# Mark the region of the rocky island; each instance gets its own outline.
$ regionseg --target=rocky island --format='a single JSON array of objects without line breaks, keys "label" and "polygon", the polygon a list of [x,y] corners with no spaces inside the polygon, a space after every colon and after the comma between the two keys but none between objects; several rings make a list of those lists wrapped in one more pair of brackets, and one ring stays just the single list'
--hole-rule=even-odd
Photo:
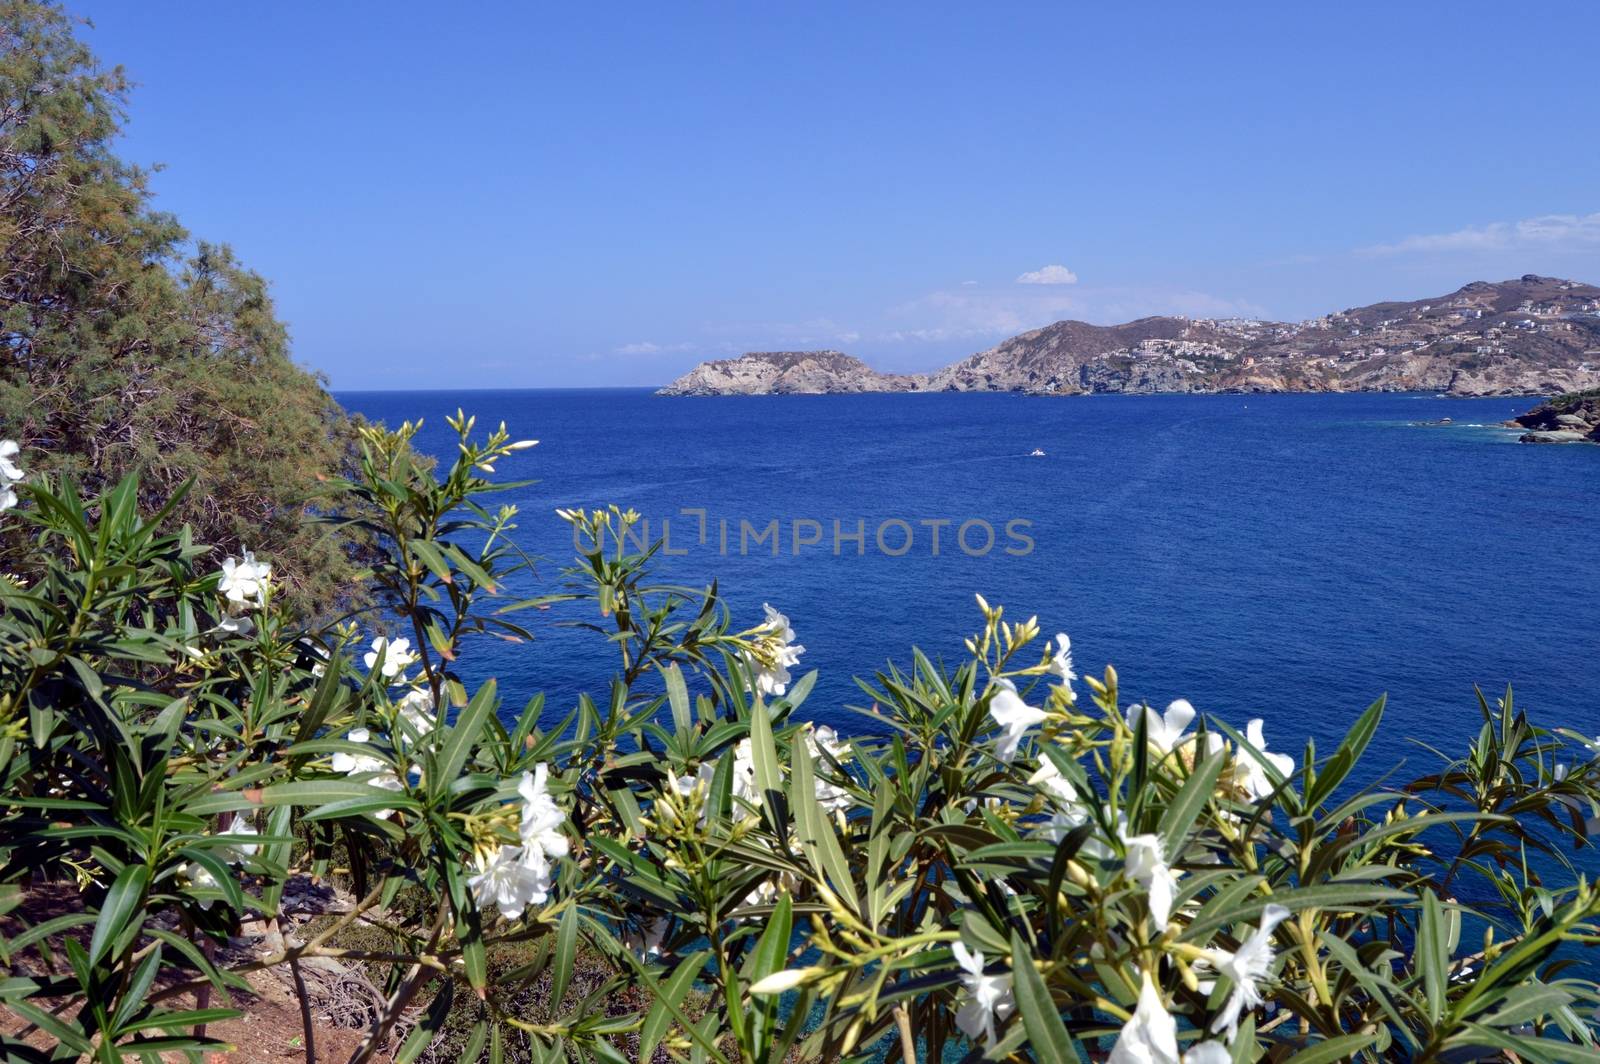
[{"label": "rocky island", "polygon": [[1561,395],[1506,423],[1508,427],[1520,427],[1532,430],[1520,437],[1521,442],[1532,443],[1600,442],[1600,387],[1583,392]]},{"label": "rocky island", "polygon": [[1026,332],[928,375],[884,375],[838,351],[759,353],[703,364],[659,391],[665,395],[759,394],[894,391],[1010,391],[1036,394],[1270,392],[1428,391],[1460,396],[1547,395],[1600,387],[1600,287],[1532,274],[1502,282],[1473,282],[1447,295],[1425,300],[1377,303],[1299,322],[1157,316],[1110,327],[1069,320]]},{"label": "rocky island", "polygon": [[858,359],[833,350],[806,352],[751,352],[738,358],[706,362],[660,390],[657,394],[686,396],[699,395],[811,394],[863,392],[895,392],[925,389],[926,377],[877,373]]}]

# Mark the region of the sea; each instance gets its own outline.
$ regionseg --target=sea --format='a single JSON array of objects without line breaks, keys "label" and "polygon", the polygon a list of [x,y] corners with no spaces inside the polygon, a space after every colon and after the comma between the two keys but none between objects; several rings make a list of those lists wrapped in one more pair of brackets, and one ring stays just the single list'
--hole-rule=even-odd
[{"label": "sea", "polygon": [[[806,650],[794,675],[819,674],[799,714],[849,734],[877,731],[856,678],[911,663],[913,646],[954,668],[981,622],[976,593],[1018,621],[1035,615],[1045,635],[1068,632],[1080,674],[1115,665],[1124,695],[1162,707],[1179,697],[1239,728],[1262,717],[1269,749],[1299,755],[1308,738],[1327,754],[1364,707],[1386,694],[1388,717],[1359,774],[1421,774],[1465,750],[1481,724],[1475,686],[1494,704],[1509,684],[1538,723],[1600,733],[1600,446],[1526,446],[1499,423],[1533,405],[1527,398],[1456,399],[1404,394],[1033,397],[998,393],[664,398],[641,389],[341,392],[346,408],[390,424],[423,418],[416,445],[448,463],[456,441],[444,418],[460,409],[540,444],[498,463],[497,478],[536,482],[484,500],[518,506],[516,540],[538,563],[506,588],[503,601],[558,592],[576,552],[558,507],[632,507],[667,546],[656,558],[661,582],[701,588],[715,580],[738,629],[761,623],[765,603],[785,614]],[[469,686],[497,677],[508,717],[542,691],[547,725],[562,719],[586,690],[601,702],[618,659],[606,641],[578,624],[601,622],[592,604],[563,603],[514,615],[536,638],[525,644],[474,638],[460,662]]]}]

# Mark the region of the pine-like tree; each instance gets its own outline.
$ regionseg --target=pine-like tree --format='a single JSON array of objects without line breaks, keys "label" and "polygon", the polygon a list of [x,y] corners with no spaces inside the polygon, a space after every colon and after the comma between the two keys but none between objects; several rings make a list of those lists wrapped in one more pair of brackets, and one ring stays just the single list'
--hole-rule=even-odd
[{"label": "pine-like tree", "polygon": [[318,377],[295,365],[263,278],[241,266],[227,247],[192,242],[173,215],[152,209],[147,171],[118,158],[111,148],[123,120],[129,82],[121,67],[106,70],[74,32],[75,22],[58,5],[31,0],[0,0],[0,436],[19,441],[28,470],[72,475],[93,491],[139,469],[149,505],[158,505],[190,476],[196,481],[177,516],[193,524],[198,539],[226,554],[246,545],[272,561],[288,592],[309,609],[324,609],[340,596],[350,569],[347,544],[305,517],[319,502],[322,478],[337,471],[350,450],[350,425]]}]

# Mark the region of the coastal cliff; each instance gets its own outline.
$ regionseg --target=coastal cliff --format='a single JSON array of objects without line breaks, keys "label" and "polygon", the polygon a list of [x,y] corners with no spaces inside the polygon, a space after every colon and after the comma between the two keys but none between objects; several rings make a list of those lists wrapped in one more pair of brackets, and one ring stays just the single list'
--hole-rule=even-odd
[{"label": "coastal cliff", "polygon": [[1067,320],[1021,334],[925,377],[878,374],[859,360],[836,352],[758,354],[703,364],[662,390],[662,394],[761,394],[770,392],[895,391],[1011,391],[1037,394],[1259,392],[1427,391],[1463,396],[1562,394],[1600,387],[1600,287],[1562,279],[1527,275],[1499,283],[1475,282],[1435,299],[1372,304],[1296,323],[1159,316],[1108,327]]}]

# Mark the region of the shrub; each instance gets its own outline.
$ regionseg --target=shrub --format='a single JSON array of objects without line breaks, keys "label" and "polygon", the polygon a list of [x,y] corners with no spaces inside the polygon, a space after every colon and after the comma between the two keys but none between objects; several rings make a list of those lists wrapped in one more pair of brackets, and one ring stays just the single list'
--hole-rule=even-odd
[{"label": "shrub", "polygon": [[[792,676],[802,650],[780,612],[740,629],[717,594],[656,584],[651,550],[627,549],[637,515],[617,509],[563,512],[584,547],[554,594],[508,603],[501,589],[524,562],[510,540],[516,510],[483,506],[495,463],[524,445],[458,415],[459,455],[438,477],[408,449],[415,426],[361,430],[359,474],[345,487],[384,554],[371,579],[398,607],[372,640],[353,625],[306,628],[276,595],[271,559],[239,556],[215,572],[189,530],[140,513],[133,479],[85,502],[74,484],[27,477],[4,521],[25,523],[37,548],[37,580],[0,582],[0,879],[12,914],[28,890],[65,878],[82,886],[85,908],[16,929],[0,945],[0,1000],[71,1056],[199,1052],[215,1043],[198,1028],[234,1012],[223,1001],[250,969],[337,955],[374,973],[386,999],[355,1061],[385,1050],[413,1060],[443,1031],[464,1059],[748,1061],[953,1058],[1140,1061],[1600,1059],[1589,1017],[1600,993],[1580,950],[1594,942],[1600,898],[1567,853],[1586,844],[1600,794],[1594,739],[1536,725],[1511,699],[1481,700],[1482,729],[1464,751],[1415,781],[1378,783],[1363,755],[1384,724],[1381,699],[1361,714],[1334,750],[1275,751],[1257,721],[1240,731],[1179,701],[1162,711],[1121,702],[1115,670],[1077,677],[1068,642],[982,601],[964,661],[944,667],[920,653],[864,682],[863,734],[844,738],[800,719],[816,675]],[[616,678],[547,727],[542,697],[506,714],[493,681],[470,691],[458,665],[476,637],[524,638],[514,611],[556,602],[597,633],[596,652],[616,655]],[[344,911],[260,961],[220,964],[209,950],[248,919],[276,920],[291,876],[343,876],[357,899]]]}]

